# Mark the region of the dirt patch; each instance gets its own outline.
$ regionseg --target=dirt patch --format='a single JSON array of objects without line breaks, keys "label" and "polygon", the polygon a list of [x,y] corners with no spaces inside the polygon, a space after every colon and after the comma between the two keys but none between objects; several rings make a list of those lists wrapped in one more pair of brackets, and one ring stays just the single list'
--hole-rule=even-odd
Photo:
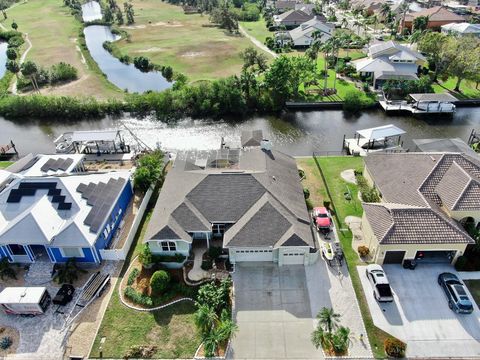
[{"label": "dirt patch", "polygon": [[0,357],[3,358],[9,354],[13,354],[15,353],[19,343],[20,337],[19,333],[16,329],[9,327],[0,327],[0,340],[4,338],[4,337],[8,337],[10,338],[12,342],[11,346],[7,349],[4,350],[0,349]]},{"label": "dirt patch", "polygon": [[136,50],[132,52],[137,53],[146,53],[159,52],[164,51],[164,49],[157,47],[151,47],[151,48]]},{"label": "dirt patch", "polygon": [[348,169],[343,171],[342,171],[340,175],[346,182],[354,184],[357,184],[354,169]]},{"label": "dirt patch", "polygon": [[159,22],[151,24],[151,26],[156,26],[173,27],[181,27],[185,26],[183,24],[179,22],[174,21],[172,22]]},{"label": "dirt patch", "polygon": [[185,57],[193,57],[191,58],[196,57],[205,56],[206,54],[202,52],[188,52],[183,54],[180,56]]}]

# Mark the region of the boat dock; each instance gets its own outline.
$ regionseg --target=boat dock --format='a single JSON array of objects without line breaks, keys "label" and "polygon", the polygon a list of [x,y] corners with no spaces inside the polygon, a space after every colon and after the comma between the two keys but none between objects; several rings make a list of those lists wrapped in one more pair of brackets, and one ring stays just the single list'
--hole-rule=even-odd
[{"label": "boat dock", "polygon": [[389,100],[385,99],[379,100],[380,106],[387,112],[406,111],[415,114],[453,114],[457,107],[453,104],[458,100],[453,96],[447,93],[441,94],[430,94],[409,94],[410,101],[404,100]]},{"label": "boat dock", "polygon": [[11,139],[10,142],[10,143],[4,145],[0,145],[0,158],[3,159],[9,159],[15,157],[13,156],[18,156],[18,152],[15,145]]},{"label": "boat dock", "polygon": [[403,152],[403,142],[401,142],[401,135],[405,134],[405,131],[393,125],[387,125],[378,127],[360,130],[356,132],[353,138],[347,138],[344,135],[343,146],[349,154],[359,156],[366,156],[372,152],[388,151],[391,152]]}]

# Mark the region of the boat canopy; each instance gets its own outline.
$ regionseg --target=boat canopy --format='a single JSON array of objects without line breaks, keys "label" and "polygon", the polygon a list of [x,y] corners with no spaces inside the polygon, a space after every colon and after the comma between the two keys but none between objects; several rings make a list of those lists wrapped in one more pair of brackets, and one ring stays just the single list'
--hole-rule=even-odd
[{"label": "boat canopy", "polygon": [[107,130],[103,131],[76,131],[72,133],[72,142],[80,142],[103,141],[115,141],[120,134],[120,130]]},{"label": "boat canopy", "polygon": [[452,95],[447,93],[433,94],[435,93],[422,93],[418,94],[409,94],[409,95],[414,101],[419,102],[454,102],[458,101],[458,99]]},{"label": "boat canopy", "polygon": [[376,140],[385,139],[390,137],[399,136],[407,133],[393,124],[372,128],[360,130],[359,129],[356,133],[360,136],[368,140]]}]

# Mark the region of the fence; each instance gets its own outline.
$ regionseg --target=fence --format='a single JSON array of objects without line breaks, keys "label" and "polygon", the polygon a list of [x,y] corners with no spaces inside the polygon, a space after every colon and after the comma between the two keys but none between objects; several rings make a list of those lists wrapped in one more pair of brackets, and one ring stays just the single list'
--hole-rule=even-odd
[{"label": "fence", "polygon": [[121,249],[102,249],[99,251],[101,255],[103,260],[125,260],[138,229],[141,223],[143,216],[153,192],[151,187],[146,193],[139,208],[138,212],[130,229],[125,243]]}]

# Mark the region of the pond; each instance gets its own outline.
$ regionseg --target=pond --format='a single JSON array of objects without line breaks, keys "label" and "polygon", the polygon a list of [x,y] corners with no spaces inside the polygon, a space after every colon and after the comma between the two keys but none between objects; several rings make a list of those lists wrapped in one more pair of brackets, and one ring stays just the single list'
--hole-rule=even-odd
[{"label": "pond", "polygon": [[[460,108],[451,119],[435,117],[425,119],[408,116],[388,116],[380,111],[367,111],[358,116],[346,116],[343,111],[288,112],[281,115],[265,117],[257,116],[240,120],[225,120],[219,121],[186,119],[170,124],[163,123],[151,118],[140,119],[127,116],[119,118],[107,118],[96,121],[81,121],[69,124],[33,120],[20,122],[15,122],[0,118],[0,127],[2,131],[0,138],[0,144],[7,143],[10,139],[15,142],[19,151],[23,154],[30,152],[37,153],[49,153],[54,152],[53,140],[62,133],[67,131],[121,128],[125,125],[143,141],[153,148],[159,142],[164,149],[175,150],[200,149],[215,149],[219,147],[221,136],[229,143],[238,144],[241,131],[249,129],[262,129],[265,137],[272,141],[274,148],[294,156],[311,155],[313,151],[324,153],[329,152],[335,153],[341,151],[343,135],[351,136],[360,129],[390,124],[395,124],[407,132],[403,137],[404,147],[413,149],[413,138],[443,138],[458,137],[466,141],[472,129],[480,130],[480,108]],[[133,143],[131,136],[126,136],[129,142]]]},{"label": "pond", "polygon": [[102,16],[101,7],[99,3],[95,1],[91,1],[82,5],[82,15],[83,21],[88,22],[102,19]]},{"label": "pond", "polygon": [[[173,85],[165,79],[160,72],[155,71],[147,72],[142,72],[136,68],[133,64],[125,64],[120,61],[103,48],[104,41],[115,41],[119,39],[113,34],[108,26],[93,25],[85,28],[84,33],[87,46],[92,57],[98,65],[102,72],[107,76],[108,80],[121,89],[130,92],[137,92],[142,93],[149,90],[160,91],[165,90]],[[92,1],[82,5],[82,17],[85,22],[102,19],[101,7],[97,1]]]}]

